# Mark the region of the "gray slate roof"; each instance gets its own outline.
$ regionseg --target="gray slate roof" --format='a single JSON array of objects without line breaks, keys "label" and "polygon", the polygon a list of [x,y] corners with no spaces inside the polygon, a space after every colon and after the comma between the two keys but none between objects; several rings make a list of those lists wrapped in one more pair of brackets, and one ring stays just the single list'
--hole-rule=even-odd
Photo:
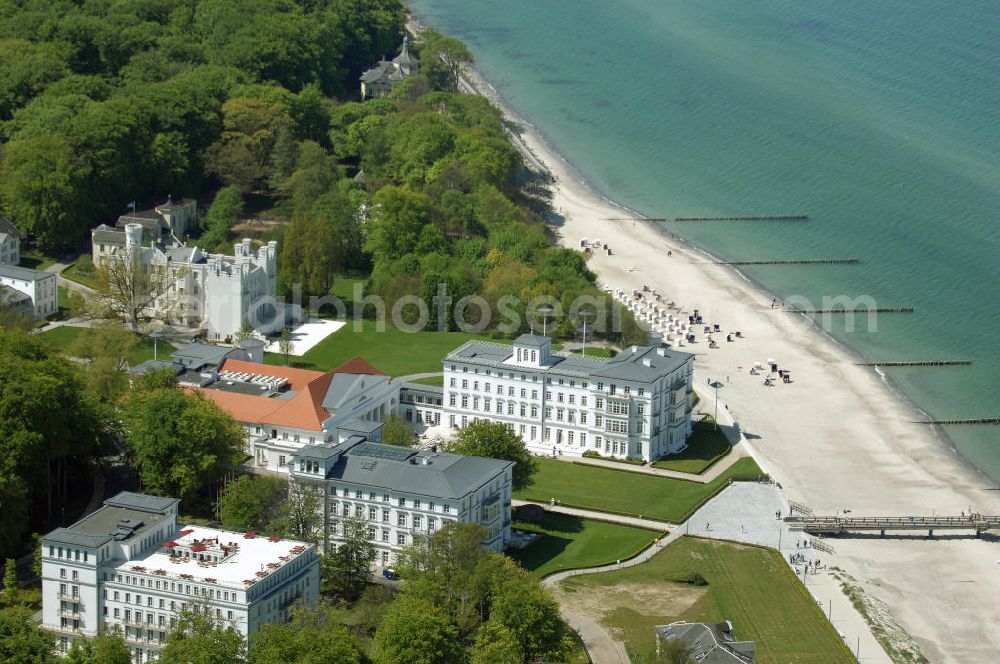
[{"label": "gray slate roof", "polygon": [[113,540],[124,541],[135,538],[167,519],[174,518],[167,515],[167,510],[179,501],[174,499],[127,492],[122,492],[105,501],[103,507],[81,519],[68,528],[58,528],[45,535],[43,541],[95,548]]},{"label": "gray slate roof", "polygon": [[5,234],[10,235],[20,240],[24,240],[24,234],[7,218],[3,216],[0,216],[0,234]]},{"label": "gray slate roof", "polygon": [[526,333],[519,336],[514,340],[514,344],[523,347],[525,346],[535,348],[539,348],[546,344],[551,342],[551,339],[548,337],[531,333]]},{"label": "gray slate roof", "polygon": [[31,296],[28,294],[13,288],[4,284],[0,284],[0,304],[10,305],[15,307],[24,303],[31,304]]},{"label": "gray slate roof", "polygon": [[180,500],[175,498],[163,497],[126,491],[123,491],[104,501],[105,505],[151,512],[164,512]]},{"label": "gray slate roof", "polygon": [[632,346],[608,361],[602,368],[591,375],[596,378],[615,379],[651,383],[668,374],[684,366],[693,356],[692,354],[665,348],[662,356],[658,353],[658,349],[651,346]]},{"label": "gray slate roof", "polygon": [[55,278],[56,274],[48,272],[41,272],[33,269],[15,266],[3,265],[0,268],[0,276],[15,279],[32,282],[45,278]]},{"label": "gray slate roof", "polygon": [[327,480],[340,480],[353,484],[436,498],[459,499],[478,488],[515,463],[513,462],[447,453],[436,453],[409,448],[363,442],[352,442],[362,437],[353,437],[348,441],[336,446],[311,446],[300,451],[296,456],[302,456],[306,449],[321,447],[329,448],[324,459],[339,453],[339,458],[327,475]]},{"label": "gray slate roof", "polygon": [[232,348],[196,342],[180,348],[171,355],[173,360],[189,368],[198,369],[205,366],[218,367],[232,350]]}]

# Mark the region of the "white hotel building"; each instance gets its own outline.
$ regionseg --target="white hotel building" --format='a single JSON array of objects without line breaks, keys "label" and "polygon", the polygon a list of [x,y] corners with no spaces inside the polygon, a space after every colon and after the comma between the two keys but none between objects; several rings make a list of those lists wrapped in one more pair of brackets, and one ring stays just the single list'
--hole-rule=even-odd
[{"label": "white hotel building", "polygon": [[581,456],[587,450],[611,457],[651,460],[683,450],[691,430],[693,355],[665,347],[631,346],[612,359],[566,354],[552,354],[550,338],[527,333],[517,338],[511,346],[472,340],[450,353],[444,360],[444,413],[450,426],[460,428],[477,418],[507,423],[524,439],[529,450],[541,454]]},{"label": "white hotel building", "polygon": [[325,547],[335,546],[343,540],[345,520],[360,518],[367,522],[369,536],[377,548],[376,563],[385,566],[395,563],[399,552],[422,536],[428,536],[450,522],[472,523],[484,528],[484,546],[501,553],[510,539],[513,462],[427,450],[370,443],[362,436],[355,436],[338,444],[322,444],[305,447],[295,453],[289,466],[290,480],[313,488],[322,495],[323,527],[322,539]]},{"label": "white hotel building", "polygon": [[74,638],[92,637],[116,628],[125,637],[136,663],[155,660],[180,611],[191,608],[210,612],[219,622],[232,627],[246,637],[256,632],[262,625],[285,620],[292,605],[316,606],[319,592],[319,561],[313,544],[177,524],[178,500],[124,492],[104,502],[104,506],[67,528],[58,528],[42,538],[42,626],[58,635],[60,651],[65,652]]}]

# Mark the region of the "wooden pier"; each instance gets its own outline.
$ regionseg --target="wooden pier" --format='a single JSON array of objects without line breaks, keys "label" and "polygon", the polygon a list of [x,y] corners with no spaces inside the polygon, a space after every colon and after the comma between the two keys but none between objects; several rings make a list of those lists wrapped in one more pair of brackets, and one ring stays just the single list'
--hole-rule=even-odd
[{"label": "wooden pier", "polygon": [[867,532],[878,531],[882,537],[888,532],[927,531],[929,537],[933,537],[935,530],[971,531],[980,537],[984,531],[1000,529],[1000,516],[973,514],[966,516],[942,516],[872,517],[808,516],[789,516],[783,520],[792,527],[797,527],[810,534],[827,535],[841,535],[852,532]]},{"label": "wooden pier", "polygon": [[839,259],[802,259],[780,260],[746,260],[724,261],[717,261],[718,264],[734,266],[745,266],[784,265],[795,265],[848,264],[860,264],[861,260],[857,258],[841,258]]},{"label": "wooden pier", "polygon": [[767,215],[745,216],[713,217],[675,217],[674,222],[731,222],[754,221],[807,221],[810,215],[804,214],[794,214],[792,215]]},{"label": "wooden pier", "polygon": [[857,363],[858,366],[883,367],[907,367],[930,366],[968,366],[974,363],[970,360],[918,360],[914,361],[895,361],[873,362],[867,362]]},{"label": "wooden pier", "polygon": [[814,314],[856,314],[879,313],[914,313],[914,307],[878,307],[876,308],[862,308],[848,309],[844,308],[822,309],[802,309],[792,308],[782,310],[793,313]]}]

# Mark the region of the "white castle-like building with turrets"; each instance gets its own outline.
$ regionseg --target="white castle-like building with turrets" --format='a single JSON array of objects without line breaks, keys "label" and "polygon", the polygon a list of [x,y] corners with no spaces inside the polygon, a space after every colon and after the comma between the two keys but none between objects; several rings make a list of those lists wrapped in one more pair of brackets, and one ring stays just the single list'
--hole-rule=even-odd
[{"label": "white castle-like building with turrets", "polygon": [[140,223],[132,217],[123,217],[115,229],[103,224],[92,231],[92,252],[95,266],[108,267],[115,261],[134,261],[145,272],[165,273],[169,286],[153,294],[143,315],[168,323],[204,329],[211,340],[223,340],[240,331],[245,321],[258,332],[265,335],[280,331],[291,312],[288,307],[276,301],[277,259],[277,241],[271,241],[256,250],[246,237],[235,245],[233,256],[209,253],[201,248],[184,244],[168,223],[154,218],[147,219],[148,223]]}]

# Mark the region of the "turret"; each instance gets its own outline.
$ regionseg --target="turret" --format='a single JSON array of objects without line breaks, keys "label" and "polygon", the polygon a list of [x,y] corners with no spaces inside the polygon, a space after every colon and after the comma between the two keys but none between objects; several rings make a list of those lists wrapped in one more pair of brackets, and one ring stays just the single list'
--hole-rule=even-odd
[{"label": "turret", "polygon": [[130,252],[139,250],[142,245],[143,229],[142,225],[135,223],[129,223],[124,226],[126,243],[126,250]]}]

